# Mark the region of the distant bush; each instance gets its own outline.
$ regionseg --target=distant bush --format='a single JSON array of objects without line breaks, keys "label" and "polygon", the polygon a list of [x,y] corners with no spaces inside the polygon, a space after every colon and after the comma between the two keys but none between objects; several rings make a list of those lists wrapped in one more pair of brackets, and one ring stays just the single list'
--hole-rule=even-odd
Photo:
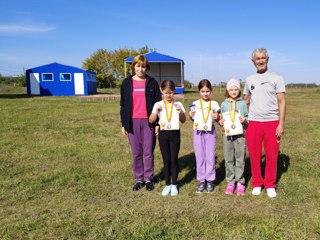
[{"label": "distant bush", "polygon": [[0,75],[0,83],[3,84],[11,84],[15,86],[19,86],[24,87],[26,86],[26,79],[24,74],[22,74],[18,76],[4,76]]},{"label": "distant bush", "polygon": [[316,88],[320,86],[320,85],[318,85],[315,83],[290,83],[285,86],[288,88]]},{"label": "distant bush", "polygon": [[116,85],[116,80],[112,75],[102,74],[97,74],[96,79],[97,83],[97,87],[100,88],[114,88]]}]

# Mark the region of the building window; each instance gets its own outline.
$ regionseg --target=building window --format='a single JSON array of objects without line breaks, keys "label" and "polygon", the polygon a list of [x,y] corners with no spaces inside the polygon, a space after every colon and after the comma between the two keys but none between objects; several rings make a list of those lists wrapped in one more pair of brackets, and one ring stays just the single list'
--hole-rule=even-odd
[{"label": "building window", "polygon": [[71,77],[71,73],[60,73],[60,81],[71,81],[72,80]]},{"label": "building window", "polygon": [[42,73],[42,81],[53,81],[54,80],[53,75],[53,73]]}]

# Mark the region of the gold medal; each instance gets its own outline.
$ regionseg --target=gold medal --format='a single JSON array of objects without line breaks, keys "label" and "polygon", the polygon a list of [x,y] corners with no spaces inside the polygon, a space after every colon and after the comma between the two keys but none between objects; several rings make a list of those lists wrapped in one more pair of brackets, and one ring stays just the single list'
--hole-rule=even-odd
[{"label": "gold medal", "polygon": [[209,128],[208,127],[206,124],[208,120],[211,109],[211,102],[209,99],[207,111],[205,111],[204,107],[205,109],[205,107],[203,103],[203,101],[204,100],[200,99],[200,103],[202,112],[203,119],[205,124],[204,128],[205,130]]},{"label": "gold medal", "polygon": [[165,106],[166,111],[166,115],[168,123],[167,125],[167,129],[170,129],[171,127],[170,122],[172,117],[173,107],[173,103],[174,103],[173,101],[170,103],[164,99],[163,99]]}]

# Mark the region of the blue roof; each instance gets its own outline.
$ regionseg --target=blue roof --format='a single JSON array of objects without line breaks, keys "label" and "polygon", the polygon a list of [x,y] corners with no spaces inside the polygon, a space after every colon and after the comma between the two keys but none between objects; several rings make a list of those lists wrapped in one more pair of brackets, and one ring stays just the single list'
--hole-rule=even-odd
[{"label": "blue roof", "polygon": [[[162,54],[161,54],[157,52],[152,52],[144,54],[143,54],[147,59],[150,62],[169,62],[174,63],[172,62],[180,63],[184,63],[182,59],[177,58]],[[131,63],[133,61],[134,57],[131,57],[124,59],[124,62]]]},{"label": "blue roof", "polygon": [[52,67],[57,68],[57,67],[70,68],[76,69],[83,72],[86,71],[84,72],[89,72],[95,74],[97,74],[93,71],[84,69],[81,68],[68,65],[61,64],[61,63],[54,62],[49,64],[47,64],[25,70],[28,71],[32,71],[42,68]]}]

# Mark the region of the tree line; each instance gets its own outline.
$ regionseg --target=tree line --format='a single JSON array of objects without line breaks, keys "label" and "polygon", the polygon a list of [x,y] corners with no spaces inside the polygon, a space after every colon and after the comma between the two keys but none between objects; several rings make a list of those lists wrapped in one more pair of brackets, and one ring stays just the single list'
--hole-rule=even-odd
[{"label": "tree line", "polygon": [[0,73],[0,84],[13,84],[15,86],[25,87],[26,85],[26,79],[24,74],[23,74],[16,76],[2,76]]},{"label": "tree line", "polygon": [[109,51],[105,49],[99,49],[91,55],[91,56],[84,60],[82,67],[84,69],[93,71],[96,73],[97,87],[100,88],[115,87],[119,87],[121,83],[125,76],[131,74],[131,69],[127,68],[125,74],[124,59],[126,58],[138,55],[139,54],[144,54],[155,50],[146,46],[138,49],[128,48],[122,48],[114,50]]}]

